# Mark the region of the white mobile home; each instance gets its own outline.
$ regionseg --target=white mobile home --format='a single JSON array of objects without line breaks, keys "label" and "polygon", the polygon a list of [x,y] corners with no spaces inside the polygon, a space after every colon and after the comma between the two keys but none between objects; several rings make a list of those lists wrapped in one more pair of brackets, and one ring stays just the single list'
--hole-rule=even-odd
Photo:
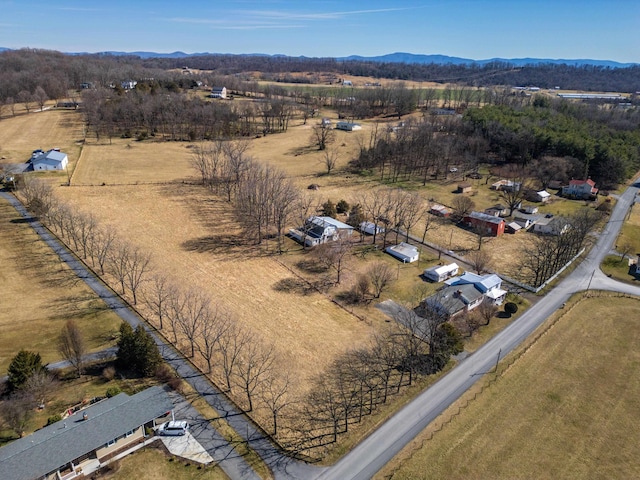
[{"label": "white mobile home", "polygon": [[452,264],[434,266],[424,270],[423,274],[425,278],[429,279],[435,282],[441,282],[458,274],[459,266],[455,263],[450,263]]},{"label": "white mobile home", "polygon": [[360,124],[355,123],[351,122],[341,121],[339,123],[338,121],[335,128],[340,130],[349,131],[354,131],[359,130],[362,128]]}]

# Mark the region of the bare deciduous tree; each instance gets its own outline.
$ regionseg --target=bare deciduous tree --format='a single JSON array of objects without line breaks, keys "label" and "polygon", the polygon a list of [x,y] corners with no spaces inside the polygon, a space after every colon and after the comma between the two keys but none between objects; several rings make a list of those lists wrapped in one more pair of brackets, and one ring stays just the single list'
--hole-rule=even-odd
[{"label": "bare deciduous tree", "polygon": [[311,142],[313,146],[317,146],[319,151],[325,150],[335,139],[335,131],[328,125],[317,125],[312,128]]},{"label": "bare deciduous tree", "polygon": [[82,333],[76,323],[72,320],[68,320],[62,330],[58,338],[58,349],[61,355],[73,366],[79,378],[82,374],[84,365],[84,357],[87,351],[86,345]]},{"label": "bare deciduous tree", "polygon": [[157,318],[159,323],[158,329],[163,330],[163,321],[167,312],[170,295],[173,289],[169,284],[165,276],[158,274],[153,276],[152,283],[145,296],[145,303]]},{"label": "bare deciduous tree", "polygon": [[477,308],[478,313],[483,320],[485,325],[489,325],[491,320],[497,313],[499,309],[496,305],[488,301],[483,301]]},{"label": "bare deciduous tree", "polygon": [[233,384],[232,380],[236,372],[237,364],[240,356],[247,345],[252,339],[249,331],[234,322],[230,322],[229,327],[225,329],[220,342],[220,348],[222,359],[222,368],[227,391],[231,393]]},{"label": "bare deciduous tree", "polygon": [[385,291],[388,286],[390,286],[394,279],[394,275],[393,270],[387,262],[379,261],[374,263],[367,269],[367,274],[373,288],[374,298],[380,298],[381,294]]},{"label": "bare deciduous tree", "polygon": [[337,241],[329,242],[316,246],[314,251],[315,257],[319,262],[327,268],[333,270],[336,274],[335,284],[340,284],[342,272],[347,265],[351,248],[351,243],[347,238],[341,237]]},{"label": "bare deciduous tree", "polygon": [[108,269],[120,286],[121,296],[126,293],[125,289],[129,265],[129,257],[131,253],[131,248],[128,243],[118,242],[110,249],[108,257]]},{"label": "bare deciduous tree", "polygon": [[19,391],[12,394],[9,398],[2,402],[0,409],[0,415],[5,425],[19,437],[23,435],[27,426],[33,415],[33,409],[29,398],[24,393]]},{"label": "bare deciduous tree", "polygon": [[336,166],[339,154],[337,149],[330,148],[328,149],[324,149],[323,155],[321,161],[326,169],[328,175],[330,175],[332,171]]},{"label": "bare deciduous tree", "polygon": [[289,393],[291,382],[288,373],[277,375],[273,369],[266,373],[264,378],[260,385],[259,389],[261,401],[265,404],[271,415],[273,423],[273,435],[277,437],[279,421],[282,411],[292,403],[289,398]]},{"label": "bare deciduous tree", "polygon": [[239,355],[235,372],[236,383],[244,392],[247,398],[248,412],[253,410],[254,393],[264,380],[273,368],[274,359],[274,349],[273,345],[262,345],[255,336],[251,335]]},{"label": "bare deciduous tree", "polygon": [[151,258],[149,254],[144,252],[139,248],[135,247],[130,249],[129,254],[127,257],[126,275],[126,283],[132,294],[133,300],[133,304],[137,305],[137,294],[141,285],[147,278],[147,276],[151,268],[150,265]]},{"label": "bare deciduous tree", "polygon": [[57,383],[56,378],[50,372],[42,370],[34,372],[26,381],[21,390],[37,404],[41,408],[43,408],[49,400],[53,390],[54,390]]},{"label": "bare deciduous tree", "polygon": [[226,331],[230,324],[230,316],[219,308],[215,308],[210,310],[203,316],[199,333],[199,340],[196,344],[197,350],[207,363],[208,373],[212,373],[212,362],[216,353],[220,351],[220,343]]},{"label": "bare deciduous tree", "polygon": [[453,211],[453,216],[455,221],[460,221],[466,216],[474,210],[475,206],[475,202],[470,198],[466,196],[462,195],[457,195],[454,199],[452,203]]},{"label": "bare deciduous tree", "polygon": [[470,253],[467,258],[468,261],[475,271],[479,274],[487,273],[490,268],[492,261],[492,257],[490,252],[486,250],[477,250]]}]

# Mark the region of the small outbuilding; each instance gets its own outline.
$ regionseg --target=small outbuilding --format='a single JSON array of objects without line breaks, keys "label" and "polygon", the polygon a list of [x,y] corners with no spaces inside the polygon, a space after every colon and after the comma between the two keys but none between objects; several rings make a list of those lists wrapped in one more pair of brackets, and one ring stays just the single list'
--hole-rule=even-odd
[{"label": "small outbuilding", "polygon": [[370,235],[375,235],[379,234],[384,233],[385,229],[383,227],[371,222],[362,222],[359,226],[359,230],[364,233]]},{"label": "small outbuilding", "polygon": [[457,185],[457,193],[470,193],[472,190],[472,184],[467,182],[464,182]]},{"label": "small outbuilding", "polygon": [[451,210],[442,205],[438,204],[433,204],[430,209],[429,212],[434,215],[441,217],[448,218],[451,214]]},{"label": "small outbuilding", "polygon": [[440,265],[434,266],[424,270],[423,276],[428,279],[434,282],[441,282],[458,274],[459,267],[456,263],[452,263],[447,265]]},{"label": "small outbuilding", "polygon": [[551,194],[545,190],[540,190],[542,191],[537,191],[535,194],[535,200],[541,202],[546,203],[550,198]]},{"label": "small outbuilding", "polygon": [[52,149],[47,152],[37,151],[34,152],[31,159],[31,163],[34,171],[43,171],[66,170],[68,163],[68,155],[55,149]]},{"label": "small outbuilding", "polygon": [[336,129],[346,131],[354,131],[359,130],[362,128],[360,124],[351,122],[344,121],[340,121],[336,123]]},{"label": "small outbuilding", "polygon": [[405,263],[411,263],[417,261],[419,257],[419,253],[418,248],[405,242],[401,242],[400,244],[387,247],[385,250],[386,252]]}]

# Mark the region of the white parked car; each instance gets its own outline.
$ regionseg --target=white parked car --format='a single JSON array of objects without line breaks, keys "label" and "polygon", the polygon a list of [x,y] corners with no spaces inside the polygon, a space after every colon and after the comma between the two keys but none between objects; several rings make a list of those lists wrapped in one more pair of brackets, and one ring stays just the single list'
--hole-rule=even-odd
[{"label": "white parked car", "polygon": [[162,424],[158,427],[157,431],[160,435],[167,436],[181,436],[186,434],[189,428],[189,424],[185,421],[170,421]]}]

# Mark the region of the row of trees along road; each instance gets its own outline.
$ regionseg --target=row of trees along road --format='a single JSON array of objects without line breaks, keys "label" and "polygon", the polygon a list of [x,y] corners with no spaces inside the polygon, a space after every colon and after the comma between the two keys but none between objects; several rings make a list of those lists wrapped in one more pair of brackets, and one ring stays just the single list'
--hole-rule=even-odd
[{"label": "row of trees along road", "polygon": [[[440,357],[444,347],[435,339],[415,341],[417,324],[400,323],[393,331],[377,336],[370,346],[357,352],[349,352],[344,359],[337,360],[305,398],[296,398],[292,388],[294,373],[282,364],[273,346],[265,344],[228,311],[201,291],[179,287],[162,275],[152,273],[150,258],[145,257],[144,270],[133,260],[140,251],[119,239],[111,229],[104,229],[92,218],[59,202],[47,184],[28,179],[22,191],[25,201],[72,249],[120,292],[138,303],[150,322],[197,364],[241,406],[263,424],[270,424],[269,430],[289,448],[296,450],[307,450],[336,439],[339,432],[346,431],[350,425],[386,402],[387,396],[414,382],[415,375],[429,374],[443,365],[448,357]],[[147,374],[151,368],[128,360],[128,347],[139,333],[123,325],[120,338],[123,362]],[[437,323],[434,331],[443,338],[455,338],[455,333],[438,319],[424,320]],[[389,272],[372,275],[378,288],[384,288],[389,282]],[[347,359],[353,365],[356,359],[362,362],[358,369],[338,367]],[[360,383],[353,383],[352,375],[357,375]],[[446,348],[447,352],[454,353],[458,347]],[[156,363],[150,353],[151,366]],[[327,437],[327,427],[333,433]]]}]

